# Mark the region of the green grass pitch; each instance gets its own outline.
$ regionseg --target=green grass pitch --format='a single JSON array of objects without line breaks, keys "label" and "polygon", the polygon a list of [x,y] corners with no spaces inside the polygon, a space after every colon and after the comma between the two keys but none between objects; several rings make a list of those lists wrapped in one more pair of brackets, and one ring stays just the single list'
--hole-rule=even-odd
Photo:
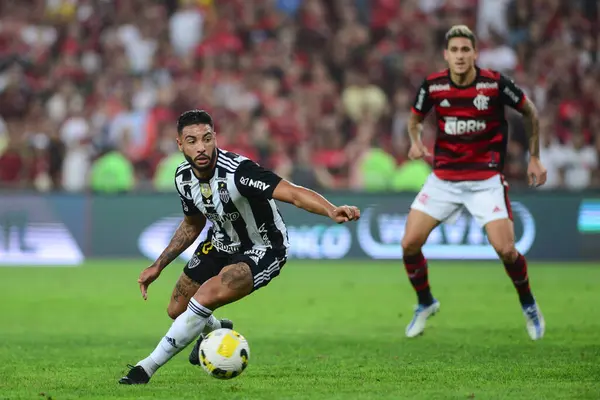
[{"label": "green grass pitch", "polygon": [[12,399],[310,399],[600,399],[600,265],[530,263],[530,280],[547,321],[546,337],[540,343],[529,340],[515,292],[500,263],[430,263],[430,279],[434,293],[442,303],[441,313],[431,319],[424,336],[412,340],[404,337],[404,328],[410,320],[415,299],[400,262],[325,262],[289,261],[281,275],[267,286],[242,301],[217,311],[216,316],[232,318],[251,346],[250,366],[239,378],[222,382],[187,364],[188,348],[160,370],[148,386],[125,387],[117,384],[128,362],[134,364],[150,352],[172,323],[165,312],[170,293],[183,265],[172,265],[150,289],[148,302],[141,299],[136,280],[146,261],[92,261],[79,268],[0,268],[0,400]]}]

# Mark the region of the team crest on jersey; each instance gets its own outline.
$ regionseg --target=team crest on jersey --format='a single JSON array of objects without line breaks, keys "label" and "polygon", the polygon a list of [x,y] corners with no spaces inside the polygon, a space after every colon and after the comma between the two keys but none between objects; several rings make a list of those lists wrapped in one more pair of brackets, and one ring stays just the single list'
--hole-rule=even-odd
[{"label": "team crest on jersey", "polygon": [[201,194],[206,198],[210,198],[212,195],[212,191],[210,185],[208,184],[203,183],[200,188]]},{"label": "team crest on jersey", "polygon": [[481,111],[483,110],[487,110],[489,106],[488,104],[489,102],[489,97],[484,95],[480,93],[474,98],[473,103],[477,109]]},{"label": "team crest on jersey", "polygon": [[222,202],[225,203],[229,202],[230,198],[230,195],[226,188],[220,188],[219,191],[219,196]]}]

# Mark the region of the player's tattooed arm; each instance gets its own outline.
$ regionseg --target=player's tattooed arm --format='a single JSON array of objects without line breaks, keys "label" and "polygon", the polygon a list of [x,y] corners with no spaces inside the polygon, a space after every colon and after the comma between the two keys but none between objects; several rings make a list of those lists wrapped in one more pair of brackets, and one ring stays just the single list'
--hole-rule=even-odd
[{"label": "player's tattooed arm", "polygon": [[521,111],[525,119],[525,123],[526,129],[529,139],[529,146],[530,156],[533,157],[539,158],[540,154],[539,126],[539,120],[538,113],[536,107],[530,99],[526,99],[522,107]]},{"label": "player's tattooed arm", "polygon": [[197,239],[205,225],[207,219],[201,214],[196,214],[192,215],[186,215],[184,219],[179,226],[173,235],[169,244],[154,263],[157,266],[162,270],[163,269],[174,260],[193,243]]},{"label": "player's tattooed arm", "polygon": [[411,143],[418,143],[421,141],[422,123],[425,118],[421,115],[415,113],[411,113],[409,119],[407,129],[408,127],[409,138],[410,136]]}]

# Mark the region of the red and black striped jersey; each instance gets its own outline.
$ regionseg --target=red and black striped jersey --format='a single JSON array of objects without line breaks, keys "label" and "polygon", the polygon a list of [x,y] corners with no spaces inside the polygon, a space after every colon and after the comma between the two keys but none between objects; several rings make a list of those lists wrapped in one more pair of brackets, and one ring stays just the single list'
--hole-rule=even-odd
[{"label": "red and black striped jersey", "polygon": [[437,120],[437,134],[434,153],[434,173],[441,179],[455,181],[487,179],[503,171],[508,135],[508,126],[505,116],[504,105],[520,110],[525,101],[525,93],[510,79],[496,71],[477,68],[476,79],[469,85],[462,87],[453,83],[448,69],[429,75],[423,82],[418,91],[411,111],[424,117],[434,106]]}]

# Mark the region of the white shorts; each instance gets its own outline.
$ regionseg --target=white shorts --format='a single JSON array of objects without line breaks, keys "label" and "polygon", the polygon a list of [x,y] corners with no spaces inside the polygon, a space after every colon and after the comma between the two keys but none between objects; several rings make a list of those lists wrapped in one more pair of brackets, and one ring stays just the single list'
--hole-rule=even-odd
[{"label": "white shorts", "polygon": [[474,218],[482,228],[491,221],[508,218],[512,220],[512,212],[508,195],[508,185],[500,174],[486,180],[478,181],[449,181],[440,179],[432,172],[413,202],[410,208],[426,213],[440,222],[454,223],[460,215],[464,207]]}]

